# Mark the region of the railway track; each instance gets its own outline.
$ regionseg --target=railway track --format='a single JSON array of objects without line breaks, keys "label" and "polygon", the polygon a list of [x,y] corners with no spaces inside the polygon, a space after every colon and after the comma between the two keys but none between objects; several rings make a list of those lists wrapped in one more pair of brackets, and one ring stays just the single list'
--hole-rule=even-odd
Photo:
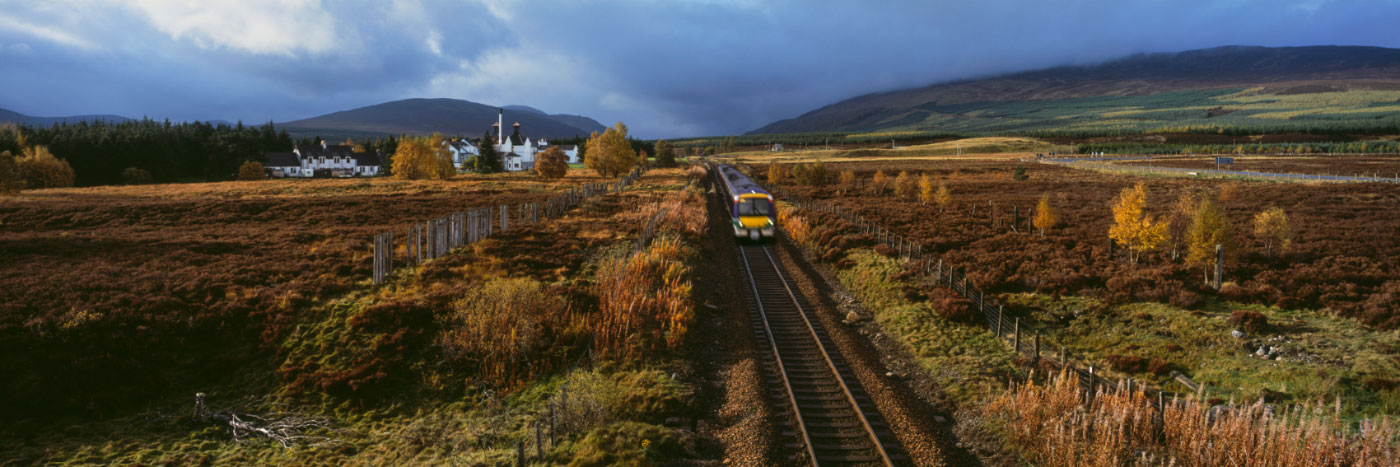
[{"label": "railway track", "polygon": [[778,421],[780,426],[792,428],[783,434],[794,438],[787,446],[803,453],[797,457],[806,459],[812,465],[907,465],[911,463],[882,417],[819,322],[766,245],[741,245],[741,255],[750,288],[748,300],[753,331],[762,348],[766,348],[766,382],[775,405],[791,419]]}]

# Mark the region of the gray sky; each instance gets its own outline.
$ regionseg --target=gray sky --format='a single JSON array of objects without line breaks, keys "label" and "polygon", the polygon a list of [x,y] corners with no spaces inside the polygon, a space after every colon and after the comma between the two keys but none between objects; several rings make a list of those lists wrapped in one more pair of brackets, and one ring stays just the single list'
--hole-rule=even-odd
[{"label": "gray sky", "polygon": [[550,112],[588,115],[606,124],[624,120],[637,136],[649,138],[736,134],[852,96],[963,78],[1056,65],[1091,63],[1139,52],[1176,51],[1227,45],[1349,45],[1400,46],[1400,0],[1353,1],[1223,0],[1128,0],[782,1],[718,0],[629,1],[431,0],[380,1],[254,0],[0,0],[0,107],[35,116],[110,114],[178,120],[286,121],[409,97],[453,97],[492,105],[525,104]]}]

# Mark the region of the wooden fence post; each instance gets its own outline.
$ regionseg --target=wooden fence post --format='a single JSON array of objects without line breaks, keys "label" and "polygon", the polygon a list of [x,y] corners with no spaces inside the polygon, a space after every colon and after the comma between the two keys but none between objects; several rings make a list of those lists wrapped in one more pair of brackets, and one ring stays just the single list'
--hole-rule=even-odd
[{"label": "wooden fence post", "polygon": [[373,263],[372,278],[373,284],[377,285],[382,282],[382,238],[381,234],[374,234],[373,239],[373,244],[372,248],[373,252]]},{"label": "wooden fence post", "polygon": [[1034,366],[1038,365],[1040,357],[1040,337],[1037,331],[1034,335],[1034,342],[1033,352],[1034,354],[1032,364]]},{"label": "wooden fence post", "polygon": [[1002,337],[1002,326],[1004,309],[1004,305],[998,307],[997,313],[997,317],[995,329],[996,334],[998,338]]},{"label": "wooden fence post", "polygon": [[542,420],[535,420],[535,427],[537,447],[537,458],[541,461],[543,461],[544,446],[543,439]]},{"label": "wooden fence post", "polygon": [[500,206],[500,215],[501,231],[504,232],[509,230],[509,217],[508,206],[504,204]]},{"label": "wooden fence post", "polygon": [[1019,321],[1019,317],[1014,318],[1013,329],[1013,348],[1015,353],[1019,353],[1020,350],[1019,345],[1020,340]]}]

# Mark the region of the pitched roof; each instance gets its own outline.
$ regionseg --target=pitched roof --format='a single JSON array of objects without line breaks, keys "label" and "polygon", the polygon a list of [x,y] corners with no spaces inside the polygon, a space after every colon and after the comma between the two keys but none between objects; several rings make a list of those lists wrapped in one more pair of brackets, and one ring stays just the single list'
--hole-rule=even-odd
[{"label": "pitched roof", "polygon": [[381,165],[381,157],[377,151],[373,152],[353,153],[357,166],[376,166]]},{"label": "pitched roof", "polygon": [[299,160],[296,154],[289,152],[273,152],[269,153],[265,153],[264,157],[267,161],[266,167],[293,167],[300,166]]},{"label": "pitched roof", "polygon": [[558,145],[558,146],[561,150],[568,151],[576,149],[577,145]]}]

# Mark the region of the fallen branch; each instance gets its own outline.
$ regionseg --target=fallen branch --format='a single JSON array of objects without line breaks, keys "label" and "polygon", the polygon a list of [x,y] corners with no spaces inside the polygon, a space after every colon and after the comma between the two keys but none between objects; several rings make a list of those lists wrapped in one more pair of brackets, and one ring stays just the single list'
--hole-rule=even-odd
[{"label": "fallen branch", "polygon": [[204,393],[196,393],[196,415],[198,419],[228,426],[235,441],[242,443],[253,437],[263,437],[277,442],[285,448],[290,448],[298,444],[309,443],[313,445],[336,441],[326,436],[306,434],[313,430],[332,430],[331,424],[327,420],[291,414],[280,418],[260,416],[248,413],[235,411],[213,412],[206,407]]}]

